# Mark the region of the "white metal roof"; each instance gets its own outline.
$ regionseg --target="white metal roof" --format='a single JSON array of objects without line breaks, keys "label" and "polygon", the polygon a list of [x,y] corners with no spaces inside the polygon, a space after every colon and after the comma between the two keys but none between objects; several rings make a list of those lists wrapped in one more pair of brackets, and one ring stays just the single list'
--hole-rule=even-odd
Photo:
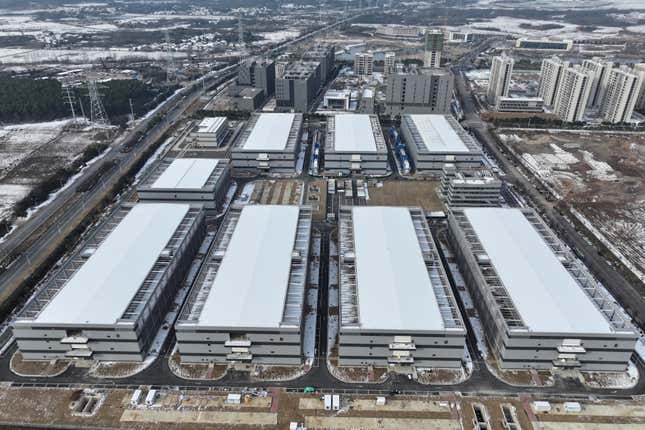
[{"label": "white metal roof", "polygon": [[380,330],[444,330],[444,324],[423,257],[409,209],[402,207],[353,207],[352,214],[356,261],[357,285],[360,320],[360,328]]},{"label": "white metal roof", "polygon": [[209,117],[203,119],[198,126],[198,133],[216,133],[224,124],[227,118],[223,117]]},{"label": "white metal roof", "polygon": [[433,152],[470,152],[470,150],[456,132],[451,124],[444,115],[421,114],[409,115],[416,127],[428,151]]},{"label": "white metal roof", "polygon": [[579,333],[608,333],[612,332],[609,322],[596,307],[539,234],[519,209],[499,208],[464,208],[464,213],[468,219],[523,320],[530,330],[536,332]]},{"label": "white metal roof", "polygon": [[270,151],[278,151],[286,148],[290,131],[296,115],[292,113],[262,113],[258,118],[252,130],[243,146],[242,150],[259,151],[265,150]]},{"label": "white metal roof", "polygon": [[205,184],[217,166],[219,161],[218,159],[179,158],[172,161],[172,162],[152,185],[151,188],[156,189],[170,189],[174,188],[181,189],[201,189]]},{"label": "white metal roof", "polygon": [[299,206],[250,205],[243,208],[227,249],[199,318],[198,325],[221,327],[279,327],[281,323],[288,283],[299,213]]},{"label": "white metal roof", "polygon": [[370,116],[366,114],[341,114],[335,116],[334,150],[340,152],[377,152],[377,147],[372,127]]},{"label": "white metal roof", "polygon": [[59,292],[45,307],[34,322],[38,323],[63,324],[114,324],[123,314],[135,294],[188,211],[190,206],[186,204],[150,203],[142,203],[134,206],[102,243],[94,253],[79,269]]}]

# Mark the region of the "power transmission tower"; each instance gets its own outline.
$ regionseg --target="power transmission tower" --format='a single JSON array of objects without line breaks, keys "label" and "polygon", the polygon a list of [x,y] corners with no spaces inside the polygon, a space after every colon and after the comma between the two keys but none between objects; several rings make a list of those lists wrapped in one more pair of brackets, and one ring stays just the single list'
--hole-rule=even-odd
[{"label": "power transmission tower", "polygon": [[72,90],[71,86],[67,85],[66,84],[63,88],[65,101],[64,101],[69,107],[70,108],[73,119],[73,123],[76,124],[77,122],[77,118],[75,108],[75,97],[72,91]]},{"label": "power transmission tower", "polygon": [[165,40],[167,56],[167,82],[175,81],[177,73],[177,71],[175,63],[173,54],[171,50],[171,47],[169,31],[166,28],[165,33]]},{"label": "power transmission tower", "polygon": [[96,81],[92,78],[88,78],[87,84],[88,88],[88,92],[90,101],[90,119],[93,124],[106,125],[108,124],[108,118],[99,93]]},{"label": "power transmission tower", "polygon": [[244,41],[244,30],[243,25],[242,14],[240,13],[238,20],[238,42],[241,48],[242,47],[243,47],[245,42]]}]

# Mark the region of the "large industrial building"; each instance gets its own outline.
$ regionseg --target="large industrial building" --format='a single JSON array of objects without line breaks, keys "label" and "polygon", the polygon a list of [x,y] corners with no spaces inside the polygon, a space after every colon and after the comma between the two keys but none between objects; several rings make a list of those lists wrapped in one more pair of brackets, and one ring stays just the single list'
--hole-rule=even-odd
[{"label": "large industrial building", "polygon": [[198,203],[203,205],[205,209],[216,209],[222,202],[225,196],[230,176],[229,160],[201,158],[180,158],[172,160],[163,160],[142,183],[137,189],[140,200],[145,201],[151,200],[155,201],[172,202]]},{"label": "large industrial building", "polygon": [[403,115],[401,121],[401,130],[416,171],[420,173],[433,173],[440,175],[446,164],[453,164],[459,169],[479,167],[482,163],[482,151],[473,139],[451,115]]},{"label": "large industrial building", "polygon": [[229,212],[222,224],[209,254],[175,326],[178,348],[182,362],[250,363],[298,365],[303,361],[302,338],[303,315],[312,219],[310,207],[263,205],[250,205]]},{"label": "large industrial building", "polygon": [[530,368],[540,369],[563,368],[577,368],[590,371],[625,371],[634,349],[637,335],[625,313],[591,275],[581,262],[575,258],[532,209],[499,208],[462,208],[450,210],[448,217],[451,238],[463,276],[478,310],[483,327],[500,367],[513,369]]},{"label": "large industrial building", "polygon": [[327,128],[324,152],[324,167],[326,172],[345,175],[353,173],[368,175],[384,175],[389,173],[387,149],[377,115],[357,114],[340,114],[333,116],[329,116],[327,120]]},{"label": "large industrial building", "polygon": [[460,368],[464,354],[465,336],[464,324],[431,235],[424,213],[420,208],[355,206],[340,208],[339,227],[339,281],[340,319],[338,356],[340,366],[378,365],[413,366],[417,368]]},{"label": "large industrial building", "polygon": [[188,204],[141,203],[121,206],[93,232],[83,246],[71,255],[51,277],[47,278],[13,323],[13,332],[23,358],[35,360],[66,359],[89,359],[115,361],[140,361],[144,359],[174,299],[175,294],[206,232],[203,209]]},{"label": "large industrial building", "polygon": [[297,154],[299,150],[303,119],[302,114],[284,113],[264,113],[252,115],[243,131],[233,147],[231,156],[233,169],[240,171],[290,172],[294,171]]}]

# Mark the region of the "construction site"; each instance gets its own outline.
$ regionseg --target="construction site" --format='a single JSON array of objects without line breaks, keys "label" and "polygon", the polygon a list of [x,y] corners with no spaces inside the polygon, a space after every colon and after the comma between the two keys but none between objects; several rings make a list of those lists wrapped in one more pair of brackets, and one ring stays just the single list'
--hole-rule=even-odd
[{"label": "construction site", "polygon": [[645,414],[639,402],[629,401],[564,401],[556,398],[523,396],[501,396],[477,397],[455,394],[418,396],[411,392],[393,396],[385,392],[380,394],[346,394],[341,391],[304,394],[282,389],[251,390],[242,388],[223,391],[218,387],[200,390],[182,389],[169,390],[146,387],[141,389],[115,388],[89,389],[80,387],[75,389],[49,388],[0,388],[0,398],[5,406],[0,413],[0,425],[8,429],[26,415],[33,416],[32,426],[49,425],[75,429],[95,427],[144,430],[159,428],[178,430],[192,429],[198,424],[200,429],[250,429],[261,428],[294,429],[300,428],[349,430],[358,428],[372,430],[397,430],[404,428],[439,430],[453,430],[469,428],[485,429],[540,430],[607,430],[618,427],[629,430],[641,429],[645,424]]},{"label": "construction site", "polygon": [[620,133],[602,132],[501,130],[499,134],[501,140],[520,157],[523,163],[546,188],[551,191],[558,201],[572,209],[573,216],[588,227],[601,242],[619,255],[642,280],[645,269],[645,253],[642,245],[645,241],[645,188],[642,181],[645,176],[645,136],[637,133]]}]

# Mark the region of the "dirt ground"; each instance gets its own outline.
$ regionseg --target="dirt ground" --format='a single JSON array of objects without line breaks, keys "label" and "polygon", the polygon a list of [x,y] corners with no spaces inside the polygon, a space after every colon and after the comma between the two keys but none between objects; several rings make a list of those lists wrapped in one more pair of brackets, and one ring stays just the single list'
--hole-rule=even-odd
[{"label": "dirt ground", "polygon": [[382,183],[382,187],[369,186],[368,190],[370,199],[366,203],[371,206],[418,206],[428,211],[441,211],[445,209],[444,205],[440,200],[437,191],[441,183],[434,181],[387,181]]},{"label": "dirt ground", "polygon": [[299,205],[302,199],[304,185],[301,181],[289,180],[260,180],[254,182],[255,186],[250,197],[250,204],[260,204]]},{"label": "dirt ground", "polygon": [[203,364],[199,363],[183,364],[180,361],[180,357],[179,353],[175,351],[171,356],[169,360],[169,366],[173,373],[182,378],[190,379],[216,380],[221,378],[226,374],[228,366],[226,365],[218,365],[205,363]]},{"label": "dirt ground", "polygon": [[565,202],[581,213],[629,260],[641,270],[645,272],[645,249],[642,245],[645,241],[645,135],[590,132],[509,131],[500,132],[507,136],[506,144],[519,154],[528,154],[536,160],[540,170],[539,175],[559,194]]},{"label": "dirt ground", "polygon": [[17,374],[25,376],[55,376],[60,374],[67,370],[71,363],[69,360],[53,360],[41,361],[23,360],[21,352],[15,352],[11,359],[10,368]]},{"label": "dirt ground", "polygon": [[482,397],[463,397],[457,393],[444,393],[440,396],[409,397],[403,396],[387,397],[385,406],[376,405],[376,396],[360,395],[341,395],[341,411],[324,411],[321,394],[287,393],[278,389],[255,393],[240,404],[227,404],[225,393],[194,391],[162,390],[154,406],[129,406],[132,390],[102,390],[97,394],[103,398],[94,415],[85,417],[72,414],[70,405],[81,396],[82,390],[64,389],[6,388],[0,388],[0,422],[5,423],[3,428],[13,428],[10,423],[63,426],[119,428],[140,430],[165,429],[175,430],[204,429],[287,429],[290,422],[308,423],[309,428],[422,429],[445,429],[472,428],[474,415],[472,404],[482,407],[493,429],[503,429],[502,404],[512,407],[515,417],[523,430],[542,429],[603,429],[618,428],[631,430],[644,427],[643,400],[627,401],[594,401],[582,402],[582,411],[578,413],[564,413],[560,402],[552,402],[552,412],[534,414],[530,405],[534,398],[521,396],[512,398]]}]

